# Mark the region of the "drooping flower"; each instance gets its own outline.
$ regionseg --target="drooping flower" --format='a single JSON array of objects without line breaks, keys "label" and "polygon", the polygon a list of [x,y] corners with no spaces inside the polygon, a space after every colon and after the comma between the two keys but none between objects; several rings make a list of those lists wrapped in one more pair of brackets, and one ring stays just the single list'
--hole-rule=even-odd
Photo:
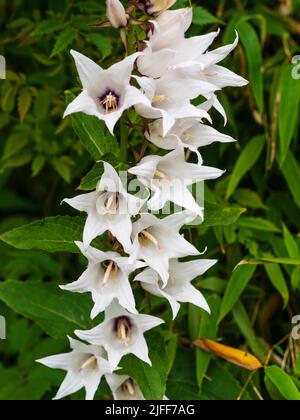
[{"label": "drooping flower", "polygon": [[104,172],[97,186],[96,191],[89,193],[83,194],[71,199],[65,199],[64,201],[77,210],[88,213],[88,216],[85,225],[83,235],[83,241],[85,249],[89,246],[93,239],[102,234],[106,231],[110,231],[113,236],[121,243],[126,253],[131,247],[130,237],[132,232],[132,227],[131,216],[137,215],[145,201],[137,198],[132,195],[128,194],[122,183],[122,182],[114,168],[106,162],[104,162]]},{"label": "drooping flower", "polygon": [[88,260],[88,268],[77,281],[65,286],[60,286],[64,290],[81,293],[91,292],[94,305],[91,314],[91,318],[93,319],[108,307],[114,299],[118,299],[119,304],[132,313],[137,313],[135,306],[135,302],[131,287],[128,278],[130,273],[146,265],[142,262],[136,261],[130,265],[127,257],[121,257],[117,252],[103,252],[92,247],[85,249],[81,242],[76,242],[76,244],[84,255]]},{"label": "drooping flower", "polygon": [[175,213],[160,220],[153,215],[149,214],[142,214],[140,219],[133,224],[133,243],[132,250],[130,254],[130,261],[143,260],[153,269],[158,272],[163,284],[166,285],[169,278],[169,260],[173,258],[179,258],[189,256],[199,255],[201,253],[181,235],[179,231],[183,225],[194,220],[196,216],[186,211],[179,213]]},{"label": "drooping flower", "polygon": [[[146,43],[146,48],[143,52],[143,54],[138,60],[138,68],[141,74],[153,78],[161,77],[171,70],[178,70],[181,75],[190,79],[190,77],[213,84],[217,90],[228,86],[239,87],[244,86],[248,83],[245,79],[229,70],[217,64],[226,58],[236,47],[238,43],[238,34],[236,34],[235,42],[208,52],[209,47],[218,35],[219,31],[199,36],[189,38],[185,38],[184,35],[174,40],[170,39],[167,43],[160,42],[160,39],[165,40],[164,32],[160,30],[159,23],[156,23],[156,30]],[[158,58],[160,65],[156,65]]]},{"label": "drooping flower", "polygon": [[167,299],[171,306],[173,314],[173,319],[175,319],[180,308],[179,302],[184,303],[191,303],[201,308],[210,313],[209,307],[204,297],[190,282],[197,277],[202,275],[218,261],[214,260],[198,260],[182,263],[175,259],[170,261],[169,272],[169,278],[166,286],[165,287],[158,273],[149,267],[135,277],[134,281],[139,281],[144,289],[150,293]]},{"label": "drooping flower", "polygon": [[154,195],[147,203],[149,210],[157,211],[163,208],[167,202],[172,202],[185,209],[189,210],[202,217],[203,217],[203,208],[199,206],[192,194],[187,187],[199,181],[218,178],[225,172],[218,169],[186,162],[183,145],[179,143],[177,149],[162,157],[157,155],[149,156],[145,157],[136,167],[130,169],[129,172],[137,176],[139,181],[144,185],[154,191]]},{"label": "drooping flower", "polygon": [[[140,56],[137,61],[139,71],[146,76],[155,78],[161,77],[169,68],[181,65],[191,65],[194,59],[202,56],[207,50],[218,35],[219,31],[189,38],[185,38],[184,32],[181,32],[182,37],[178,40],[170,39],[169,44],[159,42],[161,36],[164,40],[165,38],[158,23],[156,25],[157,31],[152,35],[150,34],[149,40],[145,41],[146,47],[143,52],[143,55]],[[157,56],[160,58],[160,66],[155,66],[154,60]]]},{"label": "drooping flower", "polygon": [[107,16],[109,20],[113,27],[118,28],[125,27],[127,24],[127,17],[125,9],[120,0],[106,0],[107,12]]},{"label": "drooping flower", "polygon": [[165,11],[171,7],[176,3],[176,0],[146,0],[146,9],[147,11],[150,15],[155,14],[159,14]]},{"label": "drooping flower", "polygon": [[176,119],[189,118],[206,119],[211,122],[209,114],[201,108],[192,105],[191,100],[201,96],[211,96],[217,90],[213,84],[195,79],[182,77],[177,71],[168,71],[167,74],[159,79],[153,79],[145,77],[135,77],[145,95],[149,99],[149,104],[137,104],[135,108],[138,114],[145,118],[152,119],[162,119],[163,135],[165,135],[171,130],[175,123]]},{"label": "drooping flower", "polygon": [[162,120],[157,120],[148,125],[148,131],[145,132],[145,137],[151,142],[162,149],[169,150],[173,150],[177,148],[179,143],[181,144],[186,148],[196,153],[198,157],[198,162],[202,164],[202,158],[198,151],[199,148],[212,144],[214,142],[219,142],[226,143],[236,141],[231,137],[219,132],[211,126],[203,124],[194,119],[183,119],[181,120],[177,120],[174,126],[166,136],[163,136]]},{"label": "drooping flower", "polygon": [[36,361],[37,362],[54,369],[61,369],[67,371],[67,374],[59,389],[57,394],[54,398],[55,400],[63,398],[76,392],[83,388],[86,390],[86,399],[92,401],[101,381],[102,376],[113,373],[105,356],[105,352],[103,347],[88,345],[81,343],[80,341],[69,338],[71,348],[73,352],[47,357]]},{"label": "drooping flower", "polygon": [[159,318],[148,315],[136,314],[131,314],[123,308],[114,300],[110,306],[106,309],[104,322],[98,326],[88,331],[75,331],[75,334],[80,338],[94,345],[103,345],[107,353],[110,366],[112,371],[114,371],[122,357],[128,354],[133,354],[145,362],[151,365],[148,353],[148,347],[144,335],[145,332],[165,322]]},{"label": "drooping flower", "polygon": [[106,375],[106,379],[109,386],[113,394],[114,400],[145,400],[140,388],[136,382],[128,376],[124,375],[110,374],[112,375]]},{"label": "drooping flower", "polygon": [[117,63],[105,70],[89,58],[77,52],[72,50],[71,53],[75,61],[77,69],[83,88],[82,93],[72,102],[68,106],[65,112],[64,117],[73,113],[82,112],[89,115],[93,115],[104,121],[111,133],[113,132],[115,125],[125,110],[139,103],[147,105],[149,102],[142,92],[130,85],[130,79],[134,64],[140,53],[134,54]]}]

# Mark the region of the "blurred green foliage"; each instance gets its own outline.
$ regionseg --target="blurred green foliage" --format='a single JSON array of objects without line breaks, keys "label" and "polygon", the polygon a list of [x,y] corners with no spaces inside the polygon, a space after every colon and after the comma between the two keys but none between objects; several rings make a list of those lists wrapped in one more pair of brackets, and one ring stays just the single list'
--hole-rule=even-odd
[{"label": "blurred green foliage", "polygon": [[[146,390],[148,397],[157,397],[158,390],[165,391],[165,381],[168,374],[166,393],[170,399],[300,399],[300,341],[291,339],[292,317],[300,313],[300,171],[299,160],[300,56],[300,0],[263,1],[251,0],[191,1],[195,9],[191,36],[221,27],[220,45],[232,41],[235,28],[240,34],[240,45],[225,65],[250,80],[249,86],[242,89],[227,89],[220,98],[228,114],[228,124],[224,130],[222,119],[217,114],[213,115],[216,127],[239,140],[236,144],[210,146],[204,153],[205,164],[227,169],[226,175],[216,183],[208,182],[206,188],[206,223],[185,232],[199,249],[209,247],[205,257],[219,259],[218,265],[196,283],[206,295],[212,309],[212,317],[193,307],[183,307],[175,324],[171,322],[170,309],[164,301],[154,298],[151,311],[168,319],[169,332],[162,337],[170,363],[169,371],[152,380],[158,382],[156,391]],[[65,108],[65,90],[79,93],[79,84],[69,49],[74,48],[106,67],[125,56],[118,31],[113,29],[96,29],[91,26],[105,20],[105,1],[39,0],[0,0],[1,53],[7,60],[7,80],[0,80],[0,191],[1,233],[46,216],[65,215],[69,209],[59,204],[62,198],[73,195],[76,187],[86,190],[93,188],[93,180],[100,172],[96,166],[82,182],[83,177],[94,167],[90,155],[73,130],[70,118],[62,119]],[[89,328],[89,321],[76,312],[78,306],[88,314],[90,302],[87,296],[71,296],[58,290],[57,283],[74,281],[84,266],[84,261],[75,254],[43,253],[54,250],[45,242],[42,247],[27,244],[39,235],[31,226],[20,235],[18,230],[1,236],[0,313],[7,317],[7,341],[0,341],[0,399],[50,399],[62,378],[62,372],[47,369],[33,362],[38,358],[67,349],[65,334],[70,333],[78,326]],[[251,352],[266,365],[265,369],[251,374],[243,369],[216,358],[189,344],[198,338],[223,339],[225,344]],[[72,243],[79,233],[82,219],[78,217],[78,225],[74,232],[64,232],[71,244],[61,251],[75,252]],[[132,136],[132,148],[139,151],[143,142],[142,137]],[[146,373],[153,376],[159,367],[154,347],[151,351],[155,361],[153,369]],[[110,398],[105,384],[97,394],[98,399]],[[112,153],[115,160],[118,147],[109,145],[101,154]],[[149,310],[146,299],[140,290],[141,310]],[[127,361],[127,370],[139,380],[139,371],[131,372]],[[178,0],[177,6],[187,6],[190,1]],[[129,156],[129,164],[134,162],[135,154],[134,150]],[[102,140],[109,141],[102,127]],[[59,233],[50,225],[53,237]],[[234,269],[241,261],[248,262]],[[71,398],[82,398],[82,393]]]}]

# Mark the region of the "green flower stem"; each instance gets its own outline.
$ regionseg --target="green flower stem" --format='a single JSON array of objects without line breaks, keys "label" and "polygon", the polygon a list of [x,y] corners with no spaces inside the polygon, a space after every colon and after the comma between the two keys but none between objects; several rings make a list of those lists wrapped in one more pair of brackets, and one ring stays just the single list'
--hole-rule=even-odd
[{"label": "green flower stem", "polygon": [[127,156],[128,138],[128,128],[126,125],[125,121],[125,117],[124,115],[121,119],[120,126],[120,162],[125,163],[127,162]]}]

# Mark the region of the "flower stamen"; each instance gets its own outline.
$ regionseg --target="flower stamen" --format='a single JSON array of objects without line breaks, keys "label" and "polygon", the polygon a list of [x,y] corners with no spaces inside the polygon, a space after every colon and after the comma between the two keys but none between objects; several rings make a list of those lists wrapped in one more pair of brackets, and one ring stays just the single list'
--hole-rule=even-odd
[{"label": "flower stamen", "polygon": [[89,359],[85,361],[82,365],[79,370],[80,372],[85,369],[89,367],[97,362],[97,360],[96,356],[92,356],[88,358]]},{"label": "flower stamen", "polygon": [[123,344],[128,345],[131,339],[132,333],[132,327],[129,318],[125,317],[121,317],[116,320],[116,333],[118,340],[122,342]]},{"label": "flower stamen", "polygon": [[119,207],[119,193],[113,193],[106,199],[104,204],[107,211],[111,212],[115,212]]},{"label": "flower stamen", "polygon": [[122,388],[124,392],[128,392],[131,397],[132,395],[132,397],[136,395],[134,384],[133,380],[132,379],[128,379],[127,381],[123,383]]},{"label": "flower stamen", "polygon": [[152,103],[160,103],[165,101],[166,99],[167,101],[167,96],[165,95],[155,95],[152,100]]},{"label": "flower stamen", "polygon": [[163,179],[167,178],[167,176],[164,172],[157,170],[156,170],[154,175],[159,178]]},{"label": "flower stamen", "polygon": [[100,106],[101,104],[105,110],[106,115],[107,114],[110,112],[114,112],[118,110],[118,97],[110,91],[109,93],[104,96],[104,98],[99,99]]},{"label": "flower stamen", "polygon": [[102,265],[102,267],[106,270],[104,276],[104,278],[102,284],[104,286],[107,284],[112,276],[117,274],[119,270],[119,268],[117,264],[113,261],[108,261],[110,262],[104,262]]},{"label": "flower stamen", "polygon": [[143,232],[140,232],[139,237],[140,241],[145,242],[147,244],[149,241],[155,245],[155,247],[159,249],[159,242],[154,235],[152,235],[149,231],[145,230],[141,231]]}]

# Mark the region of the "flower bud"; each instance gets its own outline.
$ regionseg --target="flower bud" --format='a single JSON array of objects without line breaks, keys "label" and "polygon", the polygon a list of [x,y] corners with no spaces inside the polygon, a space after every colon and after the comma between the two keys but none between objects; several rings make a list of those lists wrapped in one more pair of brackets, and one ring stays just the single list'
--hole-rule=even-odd
[{"label": "flower bud", "polygon": [[124,27],[127,25],[127,17],[125,9],[121,2],[118,0],[106,0],[107,10],[107,16],[109,20],[113,27],[117,28]]},{"label": "flower bud", "polygon": [[157,14],[161,13],[165,11],[171,7],[176,3],[176,0],[149,0],[151,1],[147,1],[146,4],[147,12],[150,14]]}]

